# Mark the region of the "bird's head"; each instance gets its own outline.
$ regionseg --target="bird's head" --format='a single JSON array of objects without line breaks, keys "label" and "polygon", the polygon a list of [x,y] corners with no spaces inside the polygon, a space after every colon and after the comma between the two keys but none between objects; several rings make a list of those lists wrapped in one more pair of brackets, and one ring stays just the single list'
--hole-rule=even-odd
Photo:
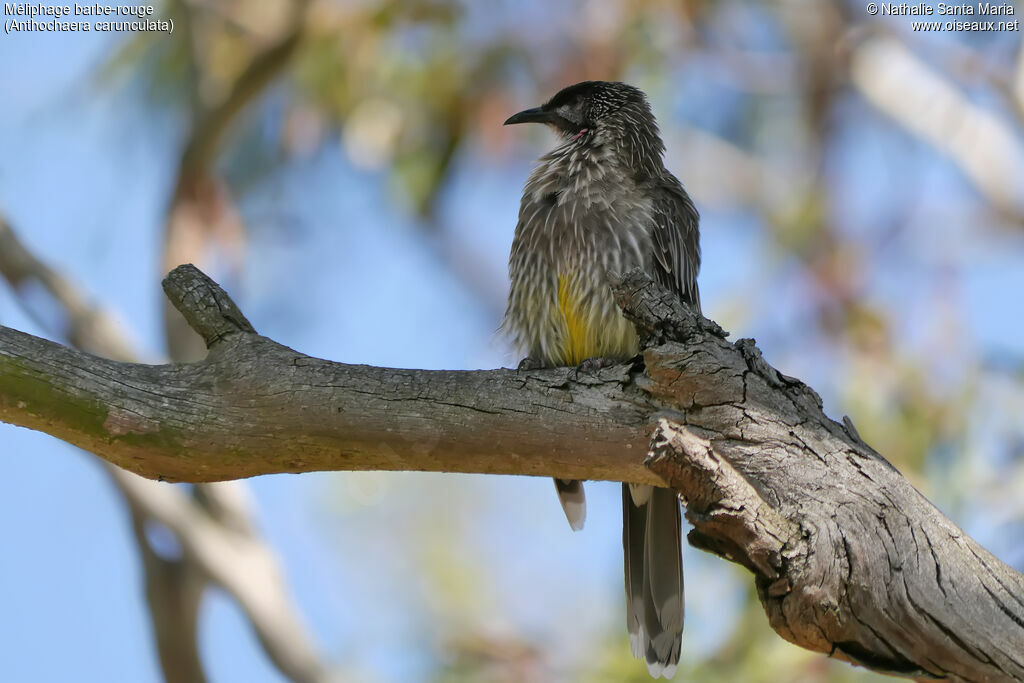
[{"label": "bird's head", "polygon": [[585,81],[562,89],[543,105],[522,111],[508,118],[504,125],[532,122],[546,123],[564,137],[574,140],[590,137],[614,137],[631,134],[638,128],[645,129],[653,126],[654,120],[644,93],[637,88],[621,82]]},{"label": "bird's head", "polygon": [[628,163],[635,172],[653,174],[662,168],[661,156],[664,149],[657,126],[646,97],[640,89],[621,82],[585,81],[562,89],[543,105],[514,114],[505,121],[505,125],[532,122],[544,123],[552,127],[575,148],[580,144],[582,149],[606,148],[615,157]]}]

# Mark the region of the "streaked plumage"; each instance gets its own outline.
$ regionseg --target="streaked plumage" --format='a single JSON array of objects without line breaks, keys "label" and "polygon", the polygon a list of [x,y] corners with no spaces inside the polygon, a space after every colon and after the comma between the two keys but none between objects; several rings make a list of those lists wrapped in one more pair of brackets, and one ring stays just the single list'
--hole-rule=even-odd
[{"label": "streaked plumage", "polygon": [[[591,358],[628,359],[640,350],[636,333],[614,302],[607,277],[639,266],[699,311],[697,276],[700,261],[697,210],[679,182],[662,164],[664,147],[645,96],[640,90],[622,83],[585,82],[563,89],[543,106],[514,115],[506,123],[535,121],[550,124],[563,138],[563,143],[541,158],[525,186],[509,263],[511,287],[504,325],[533,364],[544,366],[578,365]],[[623,486],[623,532],[627,619],[634,655],[645,657],[652,675],[673,675],[678,661],[684,611],[682,586],[681,525],[678,499],[672,490],[643,486]],[[555,481],[560,498],[573,529],[581,527],[586,507],[580,482]]]}]

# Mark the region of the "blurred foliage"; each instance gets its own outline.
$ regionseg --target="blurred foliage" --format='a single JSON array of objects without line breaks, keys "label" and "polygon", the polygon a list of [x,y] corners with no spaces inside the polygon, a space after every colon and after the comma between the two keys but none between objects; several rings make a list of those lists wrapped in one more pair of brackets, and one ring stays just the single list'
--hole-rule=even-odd
[{"label": "blurred foliage", "polygon": [[[843,164],[850,136],[873,136],[919,155],[921,150],[897,121],[866,106],[850,76],[851,57],[874,35],[901,39],[948,83],[982,105],[1020,143],[1024,92],[1012,90],[1024,77],[1019,36],[947,37],[944,44],[868,18],[857,3],[631,0],[555,3],[351,0],[311,2],[305,12],[301,42],[272,94],[252,100],[218,154],[219,169],[239,197],[263,175],[283,172],[291,160],[337,145],[354,168],[383,175],[425,232],[440,244],[454,242],[440,202],[459,164],[496,163],[509,156],[511,141],[499,128],[504,116],[546,97],[564,84],[588,78],[629,79],[651,92],[670,142],[670,160],[701,205],[746,217],[767,246],[764,276],[798,284],[782,291],[808,302],[800,331],[780,330],[792,364],[809,371],[799,358],[813,352],[823,360],[816,379],[827,378],[840,409],[851,415],[863,437],[930,494],[958,503],[1000,476],[1022,476],[1021,433],[1006,431],[1003,469],[971,465],[973,426],[986,373],[1008,376],[1018,397],[1024,372],[1005,373],[975,350],[943,347],[948,331],[966,326],[963,311],[952,310],[944,328],[929,329],[925,345],[906,342],[905,313],[870,295],[872,280],[918,256],[913,247],[900,246],[925,191],[923,179],[890,178],[897,190],[861,197],[853,184],[864,175]],[[124,42],[102,72],[107,80],[123,76],[148,107],[172,110],[196,125],[201,112],[227,97],[249,63],[280,35],[292,6],[288,0],[172,0],[165,7],[182,29],[171,35],[137,34]],[[474,625],[480,602],[487,593],[485,561],[454,561],[474,554],[452,525],[433,533],[414,525],[402,533],[418,537],[419,571],[437,600],[426,608],[437,623],[437,681],[520,680],[553,676],[544,643],[524,637],[488,638]],[[687,659],[678,681],[854,681],[874,676],[784,644],[769,628],[752,594],[731,636],[708,659]],[[587,657],[582,681],[649,680],[622,644],[625,636],[617,626]],[[1023,217],[993,208],[980,196],[966,219],[983,232],[1024,225]],[[740,329],[770,315],[726,301],[719,308],[738,312],[726,325]],[[928,466],[937,457],[957,460],[956,471],[972,473],[957,487]],[[933,269],[922,267],[928,285],[941,292],[954,253]],[[688,157],[686,150],[701,141],[702,158]],[[704,177],[724,179],[711,188],[701,184]],[[438,259],[450,258],[451,249],[438,249]],[[962,367],[948,373],[950,356]]]}]

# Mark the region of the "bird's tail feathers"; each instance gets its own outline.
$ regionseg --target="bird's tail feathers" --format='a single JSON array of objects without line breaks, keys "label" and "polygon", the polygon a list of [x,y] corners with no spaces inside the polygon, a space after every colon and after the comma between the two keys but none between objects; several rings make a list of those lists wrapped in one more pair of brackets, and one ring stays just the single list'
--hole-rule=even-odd
[{"label": "bird's tail feathers", "polygon": [[566,480],[555,478],[554,481],[559,500],[570,526],[576,532],[583,528],[586,517],[586,501],[582,480]]},{"label": "bird's tail feathers", "polygon": [[625,586],[627,602],[627,626],[634,656],[645,659],[651,676],[670,678],[674,675],[679,661],[685,610],[681,550],[681,516],[677,494],[668,489],[623,485],[623,531]]}]

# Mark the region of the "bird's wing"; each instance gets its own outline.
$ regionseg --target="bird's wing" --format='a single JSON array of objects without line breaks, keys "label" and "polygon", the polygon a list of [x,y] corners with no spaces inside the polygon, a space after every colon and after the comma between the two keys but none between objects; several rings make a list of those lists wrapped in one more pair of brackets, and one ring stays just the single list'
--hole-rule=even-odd
[{"label": "bird's wing", "polygon": [[655,260],[655,269],[660,283],[678,294],[683,302],[691,306],[699,313],[700,303],[697,276],[700,264],[699,224],[699,214],[688,194],[676,178],[668,174],[660,183],[656,191],[653,212],[652,237]]}]

